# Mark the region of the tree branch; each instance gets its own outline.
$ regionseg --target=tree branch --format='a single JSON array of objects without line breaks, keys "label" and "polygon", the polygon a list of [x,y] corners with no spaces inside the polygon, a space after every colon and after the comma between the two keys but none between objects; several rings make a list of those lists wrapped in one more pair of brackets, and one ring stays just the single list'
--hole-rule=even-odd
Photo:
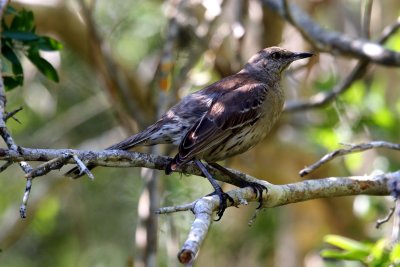
[{"label": "tree branch", "polygon": [[[30,171],[26,174],[33,179],[46,174],[50,171],[59,169],[65,164],[76,164],[75,159],[67,155],[74,155],[87,164],[92,164],[97,166],[118,167],[141,167],[160,170],[165,170],[167,164],[171,161],[170,157],[154,155],[145,153],[116,150],[91,151],[87,150],[61,149],[42,149],[24,148],[20,147],[18,151],[8,149],[0,148],[0,160],[15,162],[32,161],[47,162]],[[241,184],[239,180],[235,180],[220,171],[209,166],[211,174],[215,176],[218,180],[240,186]],[[193,163],[189,163],[176,171],[182,173],[203,176],[200,170]],[[231,171],[247,181],[255,181],[255,178],[243,173],[233,170]]]},{"label": "tree branch", "polygon": [[333,89],[327,92],[322,92],[310,97],[308,100],[304,100],[288,101],[285,103],[284,112],[295,112],[301,110],[305,110],[313,108],[316,108],[324,106],[328,104],[334,100],[341,94],[348,90],[353,83],[355,81],[362,77],[366,73],[368,65],[368,62],[364,60],[358,62],[350,74],[338,84],[332,88]]},{"label": "tree branch", "polygon": [[[400,171],[396,172],[373,176],[335,177],[313,180],[308,180],[290,184],[282,185],[274,185],[266,182],[262,182],[268,187],[268,193],[263,195],[263,208],[269,208],[320,198],[335,197],[365,194],[370,195],[389,195],[389,190],[387,184],[389,179],[400,179]],[[188,204],[171,207],[160,208],[156,213],[163,214],[179,211],[190,210],[194,213],[195,218],[193,222],[187,238],[178,254],[178,258],[181,263],[188,265],[192,264],[208,232],[211,225],[213,211],[218,210],[219,204],[219,200],[218,196],[207,196]],[[229,203],[229,206],[236,206],[250,202],[258,202],[257,196],[252,189],[247,187],[226,192],[233,198],[234,203]]]},{"label": "tree branch", "polygon": [[377,220],[375,225],[376,229],[379,229],[381,225],[389,221],[392,217],[395,211],[395,207],[391,207],[393,208],[390,208],[388,213],[386,217],[381,219],[379,219]]},{"label": "tree branch", "polygon": [[6,112],[4,117],[4,121],[6,121],[10,118],[12,118],[17,122],[21,124],[21,122],[16,118],[13,116],[23,109],[23,107],[20,107],[15,110],[11,112]]},{"label": "tree branch", "polygon": [[[355,58],[367,60],[371,62],[387,66],[400,66],[400,53],[389,50],[377,43],[361,38],[353,38],[342,33],[327,30],[323,28],[315,22],[300,8],[296,5],[292,3],[288,5],[289,11],[285,10],[284,0],[263,0],[263,3],[269,7],[273,11],[289,22],[299,30],[305,39],[306,39],[321,51],[328,52],[335,54],[341,54],[350,56]],[[290,18],[286,18],[288,13],[290,13]]]},{"label": "tree branch", "polygon": [[[339,95],[343,93],[349,89],[353,83],[355,81],[361,78],[367,72],[370,61],[367,59],[361,59],[357,64],[349,75],[338,84],[331,90],[327,92],[322,92],[310,97],[308,100],[303,101],[299,100],[293,101],[287,101],[285,104],[285,112],[291,112],[313,108],[321,107],[326,105],[336,99]],[[382,32],[382,34],[378,41],[379,44],[384,44],[388,40],[390,36],[397,32],[400,27],[400,20],[398,20],[391,25],[387,26]]]},{"label": "tree branch", "polygon": [[[18,153],[18,147],[11,136],[9,131],[6,126],[6,120],[9,118],[6,111],[6,107],[7,101],[5,93],[5,89],[3,79],[4,78],[0,77],[0,135],[3,139],[9,149],[14,151],[14,152]],[[20,214],[22,218],[26,218],[26,208],[32,184],[30,179],[27,179],[26,187],[22,203],[20,209]],[[0,20],[2,20],[3,15],[9,1],[4,0],[0,0]],[[28,163],[21,161],[19,164],[22,170],[26,173],[30,172],[32,169]],[[0,168],[3,170],[7,168],[11,164],[7,163]]]},{"label": "tree branch", "polygon": [[[313,180],[309,180],[283,185],[274,185],[235,170],[229,170],[241,178],[249,181],[261,183],[268,188],[268,193],[263,194],[263,207],[274,207],[319,198],[346,196],[362,194],[375,195],[389,195],[388,179],[400,179],[400,172],[389,173],[375,176],[335,177]],[[117,150],[91,151],[85,151],[65,149],[42,149],[20,148],[19,151],[8,149],[0,149],[0,160],[17,162],[22,161],[47,161],[41,166],[45,166],[46,171],[53,168],[60,168],[60,161],[55,160],[63,157],[62,164],[76,162],[70,155],[74,155],[87,164],[114,167],[142,167],[163,170],[171,159],[169,157],[152,155],[142,153]],[[192,210],[195,216],[189,235],[178,255],[179,260],[185,264],[190,264],[194,259],[211,225],[213,211],[217,210],[219,206],[219,198],[215,196],[207,196],[191,203],[172,207],[161,208],[156,212],[160,214],[186,210]],[[246,187],[227,192],[233,199],[235,203],[228,203],[229,206],[245,205],[250,202],[258,202],[258,196],[251,188]],[[240,179],[232,179],[216,169],[208,166],[213,176],[219,180],[241,186]],[[197,175],[201,174],[194,164],[187,164],[180,172]],[[392,147],[398,149],[398,145],[382,142],[371,142],[368,147]],[[356,146],[352,150],[362,151],[368,148],[364,146]],[[31,172],[40,173],[42,167],[39,167]],[[50,163],[58,162],[56,165]],[[36,176],[31,174],[32,178]]]},{"label": "tree branch", "polygon": [[362,27],[361,32],[363,37],[369,39],[370,37],[370,31],[371,17],[373,2],[373,0],[364,0],[362,4],[363,6],[361,16],[361,22],[362,20],[361,27]]},{"label": "tree branch", "polygon": [[342,156],[353,153],[356,153],[375,148],[385,148],[395,150],[400,150],[400,144],[396,144],[383,141],[374,141],[367,143],[363,143],[355,145],[351,144],[346,145],[350,148],[339,149],[329,153],[324,156],[318,161],[311,165],[303,169],[298,174],[302,177],[309,174],[326,163],[332,160],[337,157]]}]

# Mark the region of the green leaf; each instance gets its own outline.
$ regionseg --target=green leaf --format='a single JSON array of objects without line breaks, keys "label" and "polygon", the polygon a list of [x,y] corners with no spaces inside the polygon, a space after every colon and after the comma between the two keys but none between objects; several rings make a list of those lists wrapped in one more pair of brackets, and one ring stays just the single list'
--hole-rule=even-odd
[{"label": "green leaf", "polygon": [[1,20],[1,24],[3,32],[4,31],[9,30],[9,28],[7,24],[6,25],[5,20]]},{"label": "green leaf", "polygon": [[362,166],[364,157],[363,158],[363,154],[359,153],[354,153],[356,154],[351,154],[344,157],[344,161],[345,165],[349,170],[350,171],[357,171]]},{"label": "green leaf", "polygon": [[340,141],[338,135],[330,128],[322,128],[318,129],[312,129],[311,131],[314,137],[314,139],[318,141],[318,142],[329,150],[333,150],[338,148],[338,145]]},{"label": "green leaf", "polygon": [[25,10],[22,10],[18,12],[18,13],[13,19],[11,23],[10,28],[12,30],[20,31],[33,32],[35,31],[34,18],[33,12]]},{"label": "green leaf", "polygon": [[49,79],[56,82],[59,82],[59,78],[56,70],[55,69],[48,61],[41,57],[40,56],[38,53],[28,53],[27,57],[28,57],[31,62],[39,69],[39,71]]},{"label": "green leaf", "polygon": [[380,266],[389,259],[389,254],[387,249],[387,245],[388,243],[386,239],[381,239],[376,242],[375,243],[371,249],[370,254],[372,257],[371,265],[378,266]]},{"label": "green leaf", "polygon": [[2,50],[2,54],[3,54],[5,58],[9,60],[12,66],[12,70],[14,75],[23,77],[23,70],[22,65],[18,58],[15,54],[13,50],[7,46],[4,46]]},{"label": "green leaf", "polygon": [[14,52],[11,47],[10,48],[7,44],[3,44],[2,51],[1,49],[2,54],[11,64],[11,68],[13,75],[13,77],[3,77],[4,79],[4,83],[6,87],[7,90],[10,90],[18,86],[22,86],[23,84],[23,69],[20,61],[17,56]]},{"label": "green leaf", "polygon": [[13,29],[20,29],[23,24],[22,19],[20,16],[19,12],[12,20],[11,25],[10,23],[10,28]]},{"label": "green leaf", "polygon": [[358,251],[366,253],[368,255],[371,248],[371,245],[364,244],[355,240],[337,235],[328,235],[324,237],[324,242],[325,242],[332,245],[347,251]]},{"label": "green leaf", "polygon": [[23,84],[23,79],[16,79],[12,77],[3,77],[4,84],[7,92],[19,86],[22,86]]},{"label": "green leaf", "polygon": [[41,38],[40,36],[38,43],[38,47],[40,50],[49,51],[54,51],[61,50],[63,47],[63,45],[58,41],[52,38],[46,36],[42,36]]},{"label": "green leaf", "polygon": [[33,12],[25,10],[17,11],[12,8],[8,9],[9,13],[15,15],[12,19],[10,25],[6,25],[6,21],[2,20],[3,31],[2,38],[2,53],[5,59],[4,62],[4,66],[7,72],[4,76],[7,77],[5,83],[7,88],[11,89],[23,84],[23,69],[18,56],[14,51],[15,44],[14,40],[24,43],[24,49],[27,53],[24,52],[28,58],[36,67],[39,71],[49,79],[56,82],[59,82],[59,77],[55,68],[46,60],[40,56],[39,52],[40,50],[49,51],[54,51],[62,49],[62,44],[55,39],[45,36],[40,36],[35,34],[35,29],[34,16]]},{"label": "green leaf", "polygon": [[390,36],[389,40],[385,43],[384,47],[385,47],[392,50],[396,51],[400,51],[400,33],[398,32],[396,32],[396,33]]},{"label": "green leaf", "polygon": [[21,65],[21,64],[17,56],[9,45],[5,44],[3,44],[2,49],[1,51],[3,56],[9,60],[12,64],[17,64]]},{"label": "green leaf", "polygon": [[11,39],[16,40],[23,42],[30,42],[39,40],[39,36],[38,36],[34,33],[30,32],[18,31],[14,31],[8,30],[10,31],[4,31],[3,33],[3,37]]},{"label": "green leaf", "polygon": [[365,81],[361,80],[356,80],[341,98],[345,100],[347,102],[353,105],[357,105],[361,106],[365,103],[363,103],[365,95],[366,90],[366,86]]},{"label": "green leaf", "polygon": [[361,251],[341,251],[329,249],[328,249],[321,251],[321,256],[325,258],[328,258],[342,260],[356,260],[364,262],[366,258],[368,255],[368,253]]},{"label": "green leaf", "polygon": [[389,128],[393,127],[396,122],[392,112],[386,107],[383,107],[378,110],[372,115],[372,119],[374,122],[376,124],[381,127],[385,128]]},{"label": "green leaf", "polygon": [[391,252],[390,253],[390,261],[394,264],[400,264],[400,244],[396,244],[393,248]]}]

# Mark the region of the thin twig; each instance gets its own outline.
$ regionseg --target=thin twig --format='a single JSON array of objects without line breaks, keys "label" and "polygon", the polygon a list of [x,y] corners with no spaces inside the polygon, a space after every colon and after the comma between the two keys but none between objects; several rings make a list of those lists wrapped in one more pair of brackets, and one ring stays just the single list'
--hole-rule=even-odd
[{"label": "thin twig", "polygon": [[294,21],[292,16],[290,10],[289,4],[287,0],[283,0],[283,5],[284,15],[287,21],[291,24],[295,24],[295,21]]},{"label": "thin twig", "polygon": [[[316,108],[324,106],[336,99],[340,95],[347,91],[354,82],[364,76],[364,75],[368,69],[369,61],[367,60],[360,60],[349,75],[343,79],[340,83],[333,87],[333,89],[327,92],[322,92],[310,97],[308,100],[303,101],[299,100],[293,101],[287,101],[284,108],[285,112],[292,112],[314,108]],[[379,38],[378,43],[383,45],[393,34],[397,32],[400,27],[400,21],[399,19],[394,23],[386,27],[382,32],[382,36]]]},{"label": "thin twig", "polygon": [[365,61],[359,61],[350,74],[337,85],[333,87],[333,89],[327,92],[322,92],[315,95],[311,97],[305,101],[298,100],[294,101],[288,101],[285,103],[284,112],[295,112],[301,110],[306,110],[312,108],[316,108],[324,106],[336,99],[338,96],[348,90],[353,83],[355,81],[362,77],[365,73],[367,69],[368,63]]},{"label": "thin twig", "polygon": [[30,178],[29,177],[26,181],[25,193],[24,193],[21,205],[20,206],[20,217],[22,218],[26,218],[27,207],[30,194],[32,185],[32,179]]},{"label": "thin twig", "polygon": [[367,143],[363,143],[355,145],[350,144],[348,148],[339,149],[325,155],[320,160],[309,166],[303,169],[299,173],[301,177],[309,174],[326,163],[332,160],[337,157],[342,156],[353,153],[356,153],[371,149],[378,148],[384,148],[396,150],[400,150],[400,144],[396,144],[383,141],[374,141]]},{"label": "thin twig", "polygon": [[[25,191],[23,195],[22,202],[20,206],[20,217],[22,218],[26,218],[26,215],[28,202],[32,187],[32,180],[31,178],[27,178],[26,181]],[[19,163],[22,169],[23,169],[25,173],[28,173],[32,171],[32,167],[27,163],[23,161]]]},{"label": "thin twig", "polygon": [[376,221],[376,226],[375,224],[376,229],[379,229],[381,225],[382,225],[390,220],[394,213],[395,209],[395,207],[391,207],[393,208],[390,208],[388,213],[385,218],[379,219]]},{"label": "thin twig", "polygon": [[398,17],[395,23],[392,24],[385,27],[382,32],[382,36],[378,39],[378,43],[382,44],[386,43],[386,42],[393,34],[397,32],[397,31],[400,27],[400,17]]},{"label": "thin twig", "polygon": [[193,207],[195,203],[196,202],[192,202],[190,203],[179,205],[167,207],[162,207],[155,211],[156,214],[166,214],[178,212],[191,210]]},{"label": "thin twig", "polygon": [[18,150],[18,146],[15,143],[9,131],[6,126],[4,121],[2,117],[1,119],[0,124],[0,136],[2,137],[6,144],[9,149],[16,151]]},{"label": "thin twig", "polygon": [[[374,42],[360,38],[353,38],[342,33],[329,31],[319,25],[314,21],[300,8],[295,4],[292,1],[289,6],[293,24],[301,33],[305,39],[309,40],[318,50],[337,54],[347,55],[353,58],[364,59],[374,63],[389,66],[400,66],[400,53],[387,49],[383,46]],[[263,0],[263,3],[279,15],[286,20],[286,13],[283,1],[271,0]]]},{"label": "thin twig", "polygon": [[4,121],[6,121],[10,118],[12,118],[17,122],[20,124],[22,123],[16,118],[13,116],[16,114],[20,111],[24,109],[23,108],[22,106],[18,108],[11,112],[6,112],[4,117]]},{"label": "thin twig", "polygon": [[42,176],[48,173],[52,170],[60,169],[61,167],[65,165],[68,160],[73,156],[69,154],[65,154],[60,157],[51,160],[44,163],[33,169],[28,173],[25,176],[25,178],[30,179],[32,179],[39,176]]},{"label": "thin twig", "polygon": [[362,28],[361,32],[363,37],[367,39],[370,39],[370,27],[372,8],[373,4],[373,0],[364,0],[363,3],[364,8],[362,10],[362,16],[361,20],[362,22],[361,24]]},{"label": "thin twig", "polygon": [[7,162],[0,166],[0,172],[2,172],[12,165],[14,163],[11,161],[7,161]]},{"label": "thin twig", "polygon": [[[287,0],[277,1],[273,1],[265,0],[264,3],[276,11],[303,34],[310,42],[313,46],[318,47],[322,50],[321,45],[328,51],[336,49],[344,53],[351,52],[352,56],[357,57],[361,59],[351,73],[339,84],[334,87],[331,91],[317,94],[313,96],[307,101],[288,101],[285,105],[285,112],[291,112],[324,106],[337,98],[337,96],[345,92],[352,84],[366,73],[369,63],[374,61],[370,56],[361,54],[366,51],[360,47],[352,47],[351,42],[364,42],[365,47],[368,41],[356,40],[349,40],[349,38],[341,34],[332,32],[327,32],[314,22],[299,8],[293,4],[289,4]],[[400,26],[399,19],[394,24],[389,26],[384,29],[381,37],[378,41],[378,45],[386,42],[388,38],[396,32]],[[369,23],[368,18],[370,14],[372,6],[372,0],[369,0],[365,7],[364,26],[366,28]],[[381,47],[376,47],[376,49],[381,51],[381,54],[385,54]]]},{"label": "thin twig", "polygon": [[[17,154],[20,154],[20,147],[17,146],[9,132],[6,126],[3,116],[6,102],[6,98],[4,94],[4,86],[3,81],[4,80],[0,79],[0,135],[3,139],[10,150]],[[27,205],[32,187],[32,183],[31,179],[27,179],[22,203],[20,208],[20,212],[21,218],[26,218],[26,213]],[[21,168],[26,174],[30,172],[32,168],[28,163],[24,161],[20,161],[19,164]],[[7,165],[2,165],[5,166]]]}]

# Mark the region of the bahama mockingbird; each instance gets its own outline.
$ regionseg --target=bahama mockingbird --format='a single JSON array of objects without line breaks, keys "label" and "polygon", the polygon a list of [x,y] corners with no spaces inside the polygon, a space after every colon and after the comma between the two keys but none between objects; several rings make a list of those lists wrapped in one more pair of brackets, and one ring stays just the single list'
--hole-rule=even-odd
[{"label": "bahama mockingbird", "polygon": [[[227,206],[227,200],[232,200],[221,188],[211,175],[201,160],[203,160],[220,169],[222,168],[216,162],[244,152],[260,142],[270,130],[281,114],[284,102],[284,93],[280,85],[281,74],[293,61],[305,58],[312,57],[312,53],[296,53],[277,47],[270,47],[262,50],[250,58],[244,68],[237,73],[222,79],[210,85],[203,89],[188,95],[170,109],[156,122],[143,131],[107,148],[112,149],[127,150],[139,145],[173,144],[179,146],[178,152],[166,168],[167,175],[189,161],[194,161],[211,183],[220,199],[220,206],[217,215],[221,218]],[[243,181],[243,187],[250,185],[259,196],[261,207],[264,186]],[[74,177],[83,175],[77,166],[65,174]],[[89,168],[95,167],[89,164]]]}]

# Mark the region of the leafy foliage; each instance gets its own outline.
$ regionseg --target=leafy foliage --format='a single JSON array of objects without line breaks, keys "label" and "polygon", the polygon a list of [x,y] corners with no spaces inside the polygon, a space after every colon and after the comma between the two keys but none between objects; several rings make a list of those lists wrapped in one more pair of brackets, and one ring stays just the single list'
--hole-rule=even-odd
[{"label": "leafy foliage", "polygon": [[45,36],[40,36],[35,33],[36,29],[34,21],[34,16],[33,12],[23,9],[20,11],[15,10],[12,6],[8,6],[6,15],[13,16],[8,25],[5,18],[3,18],[2,23],[3,32],[2,33],[1,43],[3,70],[3,77],[6,90],[10,90],[23,85],[24,75],[21,60],[21,55],[23,55],[31,61],[42,74],[50,80],[58,82],[59,78],[56,69],[46,60],[40,55],[40,51],[56,51],[62,49],[62,44],[52,38]]},{"label": "leafy foliage", "polygon": [[327,235],[325,238],[325,242],[339,249],[326,249],[321,252],[322,256],[327,259],[334,259],[344,261],[357,261],[362,263],[366,266],[372,267],[385,266],[398,266],[400,263],[400,244],[396,243],[393,247],[389,247],[387,240],[381,239],[374,243],[368,242],[362,242],[336,235]]}]

